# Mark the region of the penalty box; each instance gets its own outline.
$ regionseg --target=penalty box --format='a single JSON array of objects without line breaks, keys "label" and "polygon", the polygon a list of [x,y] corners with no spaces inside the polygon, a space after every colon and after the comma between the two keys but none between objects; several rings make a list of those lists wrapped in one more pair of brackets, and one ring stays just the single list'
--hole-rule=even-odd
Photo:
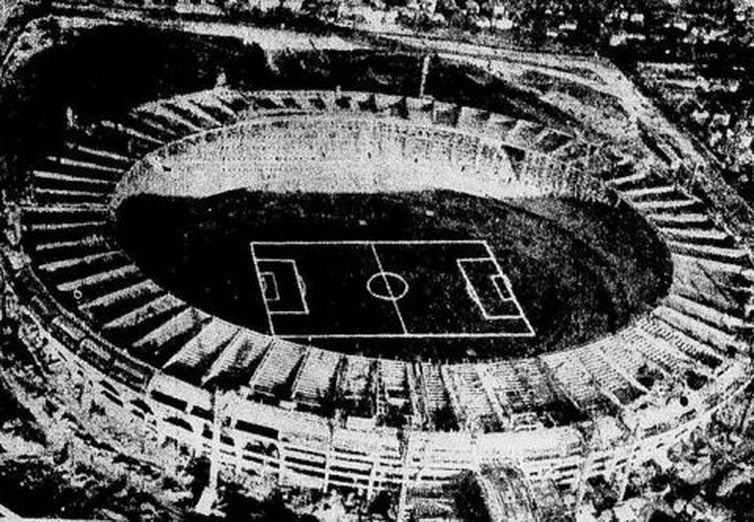
[{"label": "penalty box", "polygon": [[482,240],[442,240],[408,241],[306,241],[252,242],[250,246],[254,270],[270,334],[291,339],[340,338],[423,338],[532,337],[534,331],[514,293],[510,283],[488,243]]}]

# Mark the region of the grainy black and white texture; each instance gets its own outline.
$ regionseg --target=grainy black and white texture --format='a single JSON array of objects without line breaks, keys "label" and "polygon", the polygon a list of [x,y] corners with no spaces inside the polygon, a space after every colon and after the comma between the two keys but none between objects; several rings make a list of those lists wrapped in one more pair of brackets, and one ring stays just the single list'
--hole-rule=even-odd
[{"label": "grainy black and white texture", "polygon": [[745,2],[533,2],[372,2],[156,0],[3,0],[0,10],[0,492],[0,519],[204,521],[528,521],[749,520],[753,517],[752,375],[754,110],[751,77],[752,7]]}]

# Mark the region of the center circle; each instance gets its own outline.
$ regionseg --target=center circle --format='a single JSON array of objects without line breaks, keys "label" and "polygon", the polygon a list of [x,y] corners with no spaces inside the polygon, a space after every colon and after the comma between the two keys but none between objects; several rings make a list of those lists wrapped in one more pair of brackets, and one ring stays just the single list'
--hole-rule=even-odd
[{"label": "center circle", "polygon": [[369,293],[376,298],[388,301],[397,301],[405,296],[409,289],[409,285],[403,277],[393,272],[382,271],[374,274],[369,279],[366,286]]}]

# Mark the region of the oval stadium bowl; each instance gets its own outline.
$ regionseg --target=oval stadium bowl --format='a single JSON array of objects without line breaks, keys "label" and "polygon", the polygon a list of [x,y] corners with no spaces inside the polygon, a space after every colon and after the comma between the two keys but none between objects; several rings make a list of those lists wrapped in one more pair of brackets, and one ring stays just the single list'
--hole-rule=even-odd
[{"label": "oval stadium bowl", "polygon": [[[249,71],[230,69],[231,85],[168,89],[130,102],[127,107],[103,107],[61,138],[48,140],[23,161],[25,176],[16,201],[21,213],[21,244],[6,244],[6,258],[21,249],[27,261],[15,264],[12,285],[34,330],[46,340],[45,357],[63,361],[116,420],[168,443],[201,454],[220,444],[219,458],[237,469],[278,474],[281,479],[375,491],[398,488],[408,477],[419,485],[439,485],[478,465],[513,462],[532,480],[548,479],[561,485],[626,468],[635,454],[658,455],[706,420],[747,383],[750,369],[743,333],[750,327],[734,294],[720,289],[751,284],[751,260],[708,199],[690,193],[664,169],[653,168],[588,125],[565,116],[559,107],[507,83],[506,102],[468,99],[451,92],[417,98],[416,89],[380,88],[394,61],[417,59],[375,54],[351,90],[322,87],[322,80],[292,88],[287,81],[257,89],[242,80]],[[463,80],[451,75],[467,66],[469,85],[503,88],[472,64],[437,64],[449,86]]]}]

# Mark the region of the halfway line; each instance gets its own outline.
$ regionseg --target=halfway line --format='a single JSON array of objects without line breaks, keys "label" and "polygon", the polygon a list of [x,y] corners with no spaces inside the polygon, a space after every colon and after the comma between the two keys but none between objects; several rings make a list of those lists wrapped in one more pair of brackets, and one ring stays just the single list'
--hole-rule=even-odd
[{"label": "halfway line", "polygon": [[409,333],[407,329],[399,307],[396,299],[388,280],[380,258],[377,252],[376,247],[374,243],[370,243],[370,245],[378,266],[378,268],[381,274],[387,290],[389,294],[402,328],[405,336]]}]

